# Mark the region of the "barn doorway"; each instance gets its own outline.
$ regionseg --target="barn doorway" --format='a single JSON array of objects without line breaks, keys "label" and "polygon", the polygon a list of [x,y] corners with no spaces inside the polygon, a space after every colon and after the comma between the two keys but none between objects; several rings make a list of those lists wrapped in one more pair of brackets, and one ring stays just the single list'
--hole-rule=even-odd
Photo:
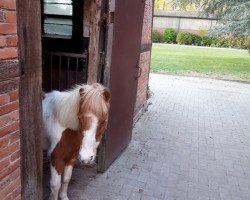
[{"label": "barn doorway", "polygon": [[[111,109],[108,128],[104,136],[98,162],[98,171],[105,171],[127,145],[130,140],[132,132],[134,109],[139,71],[138,68],[143,18],[145,2],[140,0],[121,1],[109,0],[98,0],[94,1],[88,0],[36,0],[32,1],[26,0],[17,0],[18,12],[18,25],[20,72],[20,96],[22,160],[22,189],[23,199],[42,199],[42,182],[43,170],[41,133],[42,135],[42,89],[46,92],[53,90],[64,90],[77,83],[88,83],[99,82],[110,88],[112,93]],[[70,14],[58,10],[59,6],[66,9]],[[83,10],[77,7],[82,4]],[[81,30],[76,31],[74,26]]]},{"label": "barn doorway", "polygon": [[[104,50],[105,39],[106,19],[104,13],[106,13],[106,1],[104,0],[95,1],[81,0],[41,0],[41,30],[42,52],[42,90],[45,92],[49,92],[53,90],[57,90],[61,91],[70,89],[77,84],[99,82],[103,83],[103,72],[104,64],[102,61],[101,63]],[[49,193],[49,161],[45,151],[44,154],[43,160],[44,184],[44,190],[43,195],[46,200]]]}]

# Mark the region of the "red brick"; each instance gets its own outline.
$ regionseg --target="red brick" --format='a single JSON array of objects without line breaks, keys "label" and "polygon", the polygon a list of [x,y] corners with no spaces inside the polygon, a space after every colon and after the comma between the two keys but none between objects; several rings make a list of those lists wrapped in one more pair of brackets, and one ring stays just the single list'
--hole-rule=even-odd
[{"label": "red brick", "polygon": [[0,59],[4,60],[5,59],[17,58],[17,48],[2,48],[4,49],[0,49]]},{"label": "red brick", "polygon": [[0,8],[10,9],[11,10],[15,10],[16,8],[16,1],[14,0],[1,0],[0,3]]},{"label": "red brick", "polygon": [[2,127],[9,125],[12,121],[11,120],[11,115],[2,115],[4,116],[0,116],[0,136],[0,137],[4,136],[1,134],[2,129],[1,128]]},{"label": "red brick", "polygon": [[5,22],[9,23],[13,23],[16,22],[16,11],[5,11]]},{"label": "red brick", "polygon": [[15,199],[17,197],[19,197],[17,196],[21,194],[21,186],[18,187],[14,190],[12,194],[12,198]]},{"label": "red brick", "polygon": [[18,167],[16,170],[11,173],[12,180],[16,179],[16,178],[20,177],[21,173],[20,167],[19,169]]},{"label": "red brick", "polygon": [[11,47],[16,47],[17,45],[17,36],[16,35],[14,36],[7,36],[6,39],[6,46]]},{"label": "red brick", "polygon": [[[0,172],[5,168],[9,166],[10,163],[9,158],[5,158],[6,159],[2,160],[3,159],[1,156],[0,158],[1,162],[0,163]],[[0,196],[1,196],[1,195],[0,194]]]},{"label": "red brick", "polygon": [[2,47],[6,46],[6,38],[4,36],[0,36],[0,47]]},{"label": "red brick", "polygon": [[12,121],[15,121],[19,120],[19,110],[17,110],[11,113],[11,117]]},{"label": "red brick", "polygon": [[12,194],[11,192],[7,197],[6,197],[1,200],[12,200],[13,199]]},{"label": "red brick", "polygon": [[3,188],[7,186],[12,180],[12,176],[11,175],[13,174],[9,174],[6,176],[2,179],[1,178],[0,184],[0,188]]},{"label": "red brick", "polygon": [[20,147],[19,141],[16,142],[8,146],[0,151],[0,160],[4,158],[6,158],[12,155],[13,155],[13,158],[10,158],[14,160],[10,160],[13,161],[16,159],[17,155],[11,153],[19,151]]},{"label": "red brick", "polygon": [[0,180],[0,188],[4,188],[6,186],[12,181],[20,177],[21,174],[20,169],[21,168],[17,168],[16,170],[8,174],[2,178]]},{"label": "red brick", "polygon": [[8,93],[8,94],[10,98],[10,101],[14,101],[18,99],[19,95],[18,90],[15,90]]},{"label": "red brick", "polygon": [[0,172],[0,180],[2,180],[10,174],[9,172],[9,168],[6,168],[1,171]]},{"label": "red brick", "polygon": [[19,107],[19,102],[17,101],[13,101],[15,102],[11,102],[0,107],[0,115],[3,115],[15,110],[17,110]]},{"label": "red brick", "polygon": [[1,23],[0,26],[0,34],[16,34],[17,32],[17,30],[16,23]]},{"label": "red brick", "polygon": [[8,146],[10,139],[10,137],[3,137],[5,138],[0,138],[0,150]]},{"label": "red brick", "polygon": [[[1,126],[1,118],[3,118],[3,120],[3,121],[6,120],[8,125],[1,128],[0,129],[0,137],[2,137],[12,132],[20,130],[19,129],[19,123],[18,121],[11,123],[12,122],[10,116],[11,115],[4,115],[4,116],[0,116],[0,128]],[[2,117],[4,117],[6,118],[4,118]],[[8,119],[9,117],[9,121]]]},{"label": "red brick", "polygon": [[3,198],[7,197],[9,194],[13,192],[13,190],[14,190],[20,186],[21,182],[20,177],[16,179],[11,182],[10,184],[0,191],[0,196]]},{"label": "red brick", "polygon": [[[20,150],[19,151],[16,152],[11,155],[10,161],[12,162],[20,158]],[[19,144],[19,150],[20,148],[20,146]]]},{"label": "red brick", "polygon": [[4,17],[4,10],[1,10],[0,8],[0,22],[4,22],[5,18]]},{"label": "red brick", "polygon": [[147,91],[148,77],[150,61],[150,52],[143,52],[145,53],[141,53],[140,58],[140,66],[142,69],[141,77],[140,77],[138,81],[137,94],[135,109],[135,113],[140,110],[140,109],[143,105],[147,98]]},{"label": "red brick", "polygon": [[20,194],[13,200],[21,200],[21,194]]},{"label": "red brick", "polygon": [[10,139],[10,143],[13,143],[20,140],[20,132],[18,131],[11,133],[11,135],[9,135]]},{"label": "red brick", "polygon": [[5,94],[1,94],[3,95],[0,95],[0,106],[5,104],[9,102],[10,98],[9,95]]},{"label": "red brick", "polygon": [[10,174],[12,172],[15,170],[19,167],[20,167],[20,159],[17,160],[12,163],[11,164],[8,169]]},{"label": "red brick", "polygon": [[10,174],[17,169],[20,169],[20,159],[16,161],[15,162],[10,164],[8,167],[1,171],[0,172],[0,180],[2,180],[2,179]]}]

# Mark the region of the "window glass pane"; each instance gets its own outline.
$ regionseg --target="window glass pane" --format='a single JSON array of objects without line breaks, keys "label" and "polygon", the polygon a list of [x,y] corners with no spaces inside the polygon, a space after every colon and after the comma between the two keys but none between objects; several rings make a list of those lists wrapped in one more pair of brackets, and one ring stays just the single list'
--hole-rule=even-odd
[{"label": "window glass pane", "polygon": [[72,19],[67,19],[53,18],[45,18],[45,24],[52,24],[63,25],[67,25],[72,26]]},{"label": "window glass pane", "polygon": [[42,2],[47,3],[53,3],[66,4],[72,4],[72,0],[45,0]]},{"label": "window glass pane", "polygon": [[51,18],[45,18],[44,27],[44,32],[47,34],[60,35],[71,36],[72,34],[72,20],[70,19]]},{"label": "window glass pane", "polygon": [[55,4],[45,3],[44,6],[44,13],[47,14],[63,15],[68,16],[72,16],[72,5],[60,4]]},{"label": "window glass pane", "polygon": [[61,35],[66,36],[72,36],[72,28],[73,24],[72,19],[73,9],[72,4],[72,0],[43,0],[44,16],[44,25],[43,30],[45,34]]},{"label": "window glass pane", "polygon": [[44,32],[47,34],[56,35],[71,36],[72,34],[72,26],[65,25],[49,24],[44,24]]}]

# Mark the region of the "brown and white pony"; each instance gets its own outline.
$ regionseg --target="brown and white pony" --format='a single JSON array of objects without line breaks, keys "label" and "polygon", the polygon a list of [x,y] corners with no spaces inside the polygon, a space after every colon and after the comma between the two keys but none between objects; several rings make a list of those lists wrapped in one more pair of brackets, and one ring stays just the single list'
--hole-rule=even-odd
[{"label": "brown and white pony", "polygon": [[91,85],[80,85],[71,90],[63,92],[55,91],[46,94],[42,103],[43,107],[44,139],[44,149],[48,150],[48,155],[50,159],[50,166],[51,172],[50,187],[51,189],[50,200],[58,200],[58,194],[61,200],[68,200],[67,191],[68,185],[71,178],[73,166],[78,158],[82,164],[92,164],[95,160],[97,149],[107,124],[109,108],[110,94],[109,90],[98,83],[95,83]]}]

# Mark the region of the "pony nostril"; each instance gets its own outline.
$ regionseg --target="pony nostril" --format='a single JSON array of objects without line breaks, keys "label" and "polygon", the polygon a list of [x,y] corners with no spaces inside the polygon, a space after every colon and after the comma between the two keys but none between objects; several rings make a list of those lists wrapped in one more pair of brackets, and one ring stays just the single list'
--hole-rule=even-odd
[{"label": "pony nostril", "polygon": [[92,161],[94,157],[95,156],[91,156],[90,159]]}]

